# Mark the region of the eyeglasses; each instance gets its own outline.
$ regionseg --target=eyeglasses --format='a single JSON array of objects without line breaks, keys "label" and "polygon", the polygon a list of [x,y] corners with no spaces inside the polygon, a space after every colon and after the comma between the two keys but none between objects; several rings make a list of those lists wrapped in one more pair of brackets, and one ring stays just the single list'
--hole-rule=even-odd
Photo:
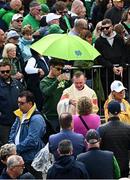
[{"label": "eyeglasses", "polygon": [[9,74],[10,72],[10,70],[2,70],[1,72],[0,70],[1,74],[5,74],[5,73]]},{"label": "eyeglasses", "polygon": [[21,19],[17,19],[16,22],[19,22],[17,23],[22,22],[24,21]]},{"label": "eyeglasses", "polygon": [[18,101],[18,105],[23,105],[27,103],[27,102]]},{"label": "eyeglasses", "polygon": [[105,26],[107,27],[103,26],[105,27],[101,27],[101,30],[105,30],[104,29],[108,30],[111,26]]},{"label": "eyeglasses", "polygon": [[61,71],[64,69],[59,67],[54,67],[56,70]]}]

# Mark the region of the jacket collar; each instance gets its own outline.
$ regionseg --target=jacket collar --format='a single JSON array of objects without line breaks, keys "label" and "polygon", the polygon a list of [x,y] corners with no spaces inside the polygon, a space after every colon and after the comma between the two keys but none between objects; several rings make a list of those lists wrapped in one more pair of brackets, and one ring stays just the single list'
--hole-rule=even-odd
[{"label": "jacket collar", "polygon": [[115,116],[108,118],[108,121],[115,121],[120,120],[118,116]]},{"label": "jacket collar", "polygon": [[[31,109],[27,112],[26,119],[29,120],[31,116],[36,109],[36,104],[34,104]],[[14,113],[18,118],[19,116],[20,121],[22,119],[23,113],[20,109],[16,109],[18,110],[14,111]]]}]

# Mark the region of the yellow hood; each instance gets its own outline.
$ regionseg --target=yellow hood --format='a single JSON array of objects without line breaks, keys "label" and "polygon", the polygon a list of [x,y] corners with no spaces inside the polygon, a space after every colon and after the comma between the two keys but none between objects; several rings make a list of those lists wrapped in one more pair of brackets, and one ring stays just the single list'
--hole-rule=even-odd
[{"label": "yellow hood", "polygon": [[[28,119],[29,120],[31,116],[36,109],[36,105],[35,103],[32,107],[27,113],[26,119]],[[21,121],[23,114],[23,113],[20,109],[16,109],[18,110],[14,111],[14,114],[18,117],[19,117]]]}]

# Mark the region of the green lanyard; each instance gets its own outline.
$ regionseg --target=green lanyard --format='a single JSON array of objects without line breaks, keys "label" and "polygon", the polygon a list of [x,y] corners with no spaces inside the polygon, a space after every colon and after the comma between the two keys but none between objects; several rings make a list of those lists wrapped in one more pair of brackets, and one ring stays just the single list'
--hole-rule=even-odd
[{"label": "green lanyard", "polygon": [[67,17],[64,15],[63,19],[65,20],[67,27],[70,31],[71,27],[71,26],[69,21]]}]

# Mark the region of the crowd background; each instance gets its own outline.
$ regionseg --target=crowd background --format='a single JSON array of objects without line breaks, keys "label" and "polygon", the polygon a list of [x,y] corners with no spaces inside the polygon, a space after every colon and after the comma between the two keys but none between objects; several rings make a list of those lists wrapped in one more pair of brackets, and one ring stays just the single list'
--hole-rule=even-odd
[{"label": "crowd background", "polygon": [[[47,178],[81,178],[92,179],[96,178],[107,179],[124,177],[128,177],[129,173],[130,125],[130,115],[129,94],[130,86],[129,77],[130,51],[130,2],[126,0],[93,0],[89,1],[85,0],[26,0],[0,0],[0,143],[1,149],[0,151],[1,163],[0,167],[1,179],[6,179],[10,178],[15,179],[18,177],[22,178],[41,179],[43,174],[47,172]],[[63,34],[67,32],[69,36],[78,36],[92,45],[99,51],[100,55],[92,61],[66,61],[62,59],[44,56],[31,49],[31,45],[43,37],[52,34]],[[105,123],[102,127],[101,115],[104,115]],[[50,162],[50,152],[53,157]],[[100,164],[101,170],[97,165]],[[74,173],[74,167],[77,173]]]}]

